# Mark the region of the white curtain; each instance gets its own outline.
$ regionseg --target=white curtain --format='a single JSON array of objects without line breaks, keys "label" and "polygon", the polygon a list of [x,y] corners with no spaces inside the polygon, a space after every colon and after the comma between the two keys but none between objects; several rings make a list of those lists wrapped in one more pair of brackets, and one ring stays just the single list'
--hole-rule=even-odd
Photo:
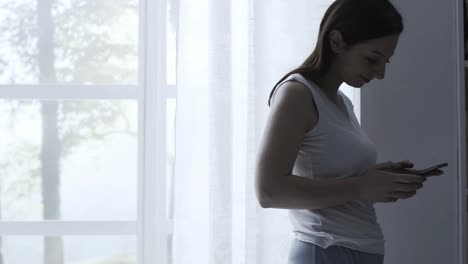
[{"label": "white curtain", "polygon": [[[314,49],[321,18],[332,0],[296,0],[292,1],[276,0],[179,0],[178,6],[177,91],[174,182],[175,186],[173,254],[172,262],[176,264],[195,263],[214,264],[235,263],[282,264],[287,263],[287,257],[293,236],[286,209],[264,209],[259,206],[254,193],[254,170],[258,143],[263,131],[268,115],[268,97],[273,86],[286,72],[299,65]],[[354,100],[355,108],[359,109],[354,92],[358,89],[346,88],[342,90]]]}]

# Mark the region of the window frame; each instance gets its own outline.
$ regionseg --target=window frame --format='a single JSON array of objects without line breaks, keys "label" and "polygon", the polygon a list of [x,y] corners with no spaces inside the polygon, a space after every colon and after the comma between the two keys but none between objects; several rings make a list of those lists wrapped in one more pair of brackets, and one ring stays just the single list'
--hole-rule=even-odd
[{"label": "window frame", "polygon": [[166,103],[168,99],[176,99],[176,85],[167,83],[167,12],[167,0],[139,0],[138,37],[138,81],[136,85],[96,85],[54,84],[6,84],[0,85],[0,99],[24,99],[53,100],[72,99],[77,100],[100,99],[124,99],[136,101],[138,106],[138,133],[137,210],[137,219],[133,221],[71,221],[53,220],[31,221],[0,221],[0,236],[31,236],[106,235],[110,236],[121,235],[135,236],[137,241],[136,250],[137,264],[168,263],[171,255],[170,246],[173,222],[167,215],[167,205],[166,172],[167,166]]}]

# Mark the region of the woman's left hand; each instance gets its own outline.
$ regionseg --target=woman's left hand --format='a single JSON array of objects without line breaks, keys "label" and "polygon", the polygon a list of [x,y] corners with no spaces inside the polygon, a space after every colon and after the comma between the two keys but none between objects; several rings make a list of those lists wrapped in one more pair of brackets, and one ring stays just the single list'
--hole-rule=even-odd
[{"label": "woman's left hand", "polygon": [[[374,168],[379,170],[383,170],[395,173],[406,174],[414,174],[419,170],[411,169],[414,165],[413,163],[408,160],[403,160],[405,161],[395,162],[389,161],[381,163],[374,165]],[[438,169],[425,174],[421,175],[426,178],[430,176],[438,176],[443,174],[444,173],[442,170]]]},{"label": "woman's left hand", "polygon": [[407,168],[411,168],[415,165],[413,163],[408,160],[404,160],[404,161],[397,162],[389,161],[381,163],[374,165],[374,169],[390,171],[395,171]]}]

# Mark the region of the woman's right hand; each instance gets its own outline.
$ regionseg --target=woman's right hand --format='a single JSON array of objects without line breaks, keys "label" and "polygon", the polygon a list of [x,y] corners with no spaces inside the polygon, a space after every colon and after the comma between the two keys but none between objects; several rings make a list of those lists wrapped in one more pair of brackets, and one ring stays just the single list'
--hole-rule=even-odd
[{"label": "woman's right hand", "polygon": [[394,202],[400,199],[406,199],[415,195],[417,190],[421,188],[426,178],[415,174],[402,174],[371,168],[359,176],[356,177],[360,200],[367,201],[375,203],[380,202]]}]

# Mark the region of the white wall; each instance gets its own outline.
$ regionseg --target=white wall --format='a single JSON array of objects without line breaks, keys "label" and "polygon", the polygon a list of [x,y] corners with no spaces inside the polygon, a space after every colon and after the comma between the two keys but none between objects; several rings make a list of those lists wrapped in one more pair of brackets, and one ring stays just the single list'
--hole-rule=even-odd
[{"label": "white wall", "polygon": [[382,226],[386,242],[385,264],[444,263],[462,263],[459,257],[459,237],[462,233],[459,221],[462,206],[459,200],[461,188],[466,186],[465,182],[460,182],[465,165],[458,162],[465,157],[459,157],[459,146],[458,133],[459,110],[464,108],[458,103],[463,97],[458,94],[461,86],[458,81],[463,82],[463,77],[459,75],[463,69],[461,64],[463,59],[457,38],[457,15],[461,13],[455,7],[462,4],[462,0],[443,1],[437,0],[417,0],[411,1],[393,0],[404,17],[405,29],[393,58],[388,66],[385,79],[373,82],[361,89],[361,117],[362,125],[377,146],[379,152],[378,161],[398,161],[408,159],[414,162],[417,169],[448,161],[449,165],[441,177],[429,179],[415,197],[390,204],[376,204],[378,219]]}]

